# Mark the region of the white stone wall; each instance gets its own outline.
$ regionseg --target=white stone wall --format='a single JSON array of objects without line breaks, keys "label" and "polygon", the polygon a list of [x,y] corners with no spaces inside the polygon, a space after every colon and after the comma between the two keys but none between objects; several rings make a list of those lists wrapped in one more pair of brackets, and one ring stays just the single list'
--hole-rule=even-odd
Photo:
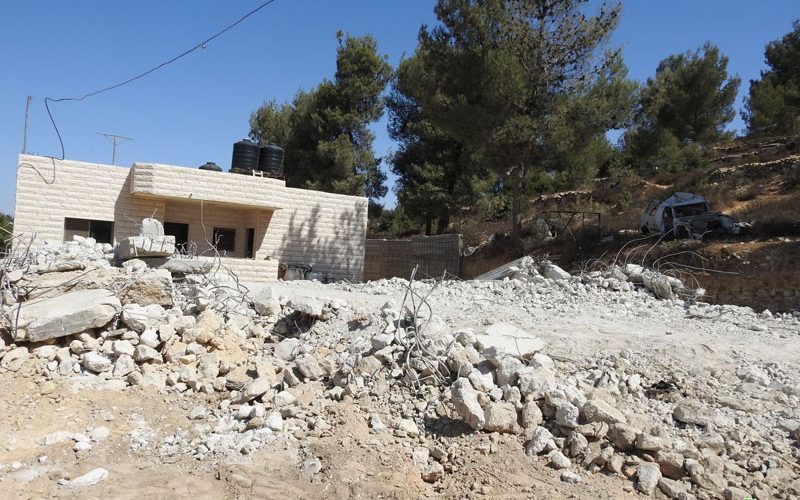
[{"label": "white stone wall", "polygon": [[255,259],[226,259],[231,267],[264,281],[259,275],[267,269],[273,279],[279,262],[306,264],[336,280],[360,281],[362,277],[367,221],[367,199],[285,187],[280,180],[154,164],[137,164],[130,168],[21,155],[18,169],[15,234],[37,234],[37,240],[63,240],[64,217],[105,220],[114,220],[115,240],[138,234],[140,220],[153,215],[161,221],[189,223],[189,239],[196,242],[201,252],[207,249],[201,221],[205,223],[208,239],[212,239],[213,227],[233,227],[236,231],[236,257],[244,257],[246,228],[256,228]]},{"label": "white stone wall", "polygon": [[36,233],[36,240],[63,241],[65,217],[114,221],[114,236],[116,240],[139,234],[140,221],[154,213],[163,214],[165,200],[153,199],[135,199],[130,196],[130,168],[73,161],[60,161],[44,157],[20,155],[17,172],[16,201],[14,235]]}]

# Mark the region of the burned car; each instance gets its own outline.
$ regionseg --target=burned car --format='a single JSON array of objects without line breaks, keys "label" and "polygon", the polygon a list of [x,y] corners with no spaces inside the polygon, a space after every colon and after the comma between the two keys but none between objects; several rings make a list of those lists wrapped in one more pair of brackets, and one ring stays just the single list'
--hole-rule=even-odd
[{"label": "burned car", "polygon": [[696,194],[683,192],[676,192],[670,197],[663,201],[653,200],[647,206],[641,218],[641,230],[645,235],[658,234],[673,236],[677,239],[684,239],[688,238],[699,239],[715,234],[739,235],[747,228],[748,224],[735,221],[732,217],[719,212],[713,212],[707,200],[702,196]]}]

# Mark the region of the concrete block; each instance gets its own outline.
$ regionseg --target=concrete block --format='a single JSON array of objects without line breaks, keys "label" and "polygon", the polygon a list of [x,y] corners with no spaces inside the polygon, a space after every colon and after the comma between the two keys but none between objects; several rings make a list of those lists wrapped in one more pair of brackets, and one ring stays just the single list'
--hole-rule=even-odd
[{"label": "concrete block", "polygon": [[160,236],[156,237],[148,236],[134,236],[123,239],[118,245],[116,251],[117,258],[121,260],[128,260],[133,258],[148,257],[165,257],[173,255],[175,251],[175,236]]},{"label": "concrete block", "polygon": [[80,333],[90,329],[102,327],[111,321],[115,315],[119,313],[122,307],[120,302],[112,291],[101,289],[91,289],[68,292],[53,298],[38,301],[34,300],[24,303],[21,307],[19,314],[18,328],[15,334],[15,339],[35,342]]}]

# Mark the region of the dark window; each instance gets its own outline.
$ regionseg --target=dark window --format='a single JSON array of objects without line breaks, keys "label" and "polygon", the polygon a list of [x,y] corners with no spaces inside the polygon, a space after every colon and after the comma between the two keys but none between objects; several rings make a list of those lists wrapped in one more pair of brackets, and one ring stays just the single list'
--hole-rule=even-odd
[{"label": "dark window", "polygon": [[248,228],[246,235],[246,251],[245,258],[254,258],[254,250],[255,228]]},{"label": "dark window", "polygon": [[164,231],[165,235],[174,236],[176,241],[176,248],[181,251],[186,252],[188,241],[188,224],[171,222],[164,222]]},{"label": "dark window", "polygon": [[64,227],[64,241],[72,241],[74,236],[90,237],[95,239],[99,243],[106,243],[113,244],[113,222],[106,221],[72,218],[65,218]]},{"label": "dark window", "polygon": [[216,228],[215,226],[213,233],[213,241],[218,251],[222,252],[224,251],[233,253],[235,250],[235,229],[227,228]]}]

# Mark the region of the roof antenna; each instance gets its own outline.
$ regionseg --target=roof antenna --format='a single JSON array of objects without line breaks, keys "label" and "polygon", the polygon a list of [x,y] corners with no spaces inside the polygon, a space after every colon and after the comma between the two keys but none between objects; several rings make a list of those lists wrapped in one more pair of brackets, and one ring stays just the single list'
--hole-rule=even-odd
[{"label": "roof antenna", "polygon": [[96,132],[100,135],[104,135],[112,144],[112,165],[115,165],[116,152],[117,144],[122,142],[135,140],[128,137],[107,133],[101,132]]}]

